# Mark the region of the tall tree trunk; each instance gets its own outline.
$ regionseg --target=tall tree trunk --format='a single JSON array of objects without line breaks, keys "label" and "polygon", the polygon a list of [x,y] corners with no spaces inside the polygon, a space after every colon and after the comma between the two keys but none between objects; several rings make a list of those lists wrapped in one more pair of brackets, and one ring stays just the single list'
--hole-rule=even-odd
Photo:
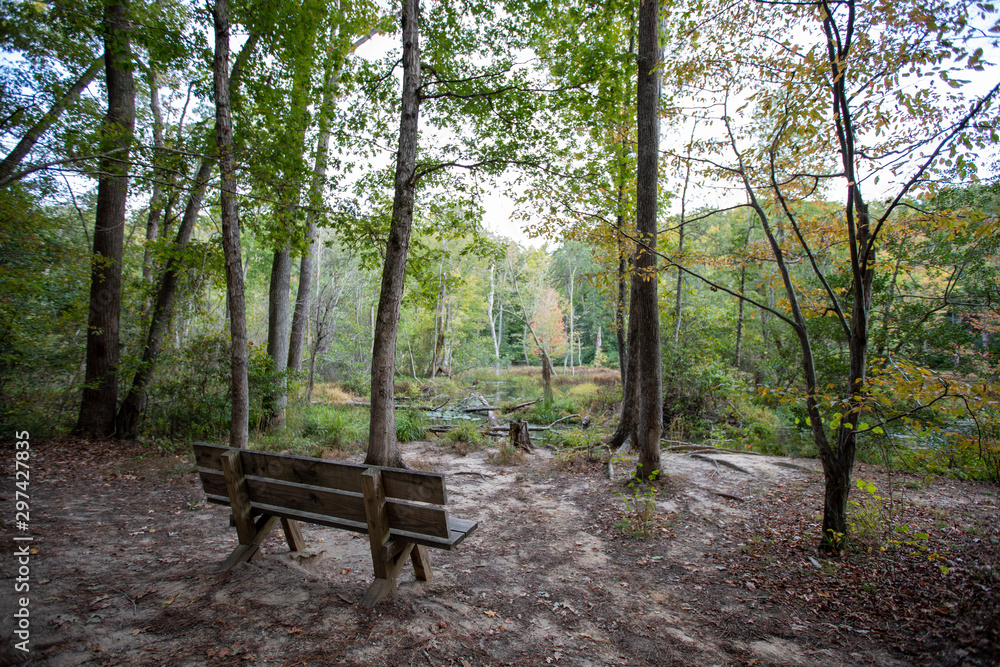
[{"label": "tall tree trunk", "polygon": [[272,267],[269,286],[269,297],[267,353],[271,360],[271,369],[274,374],[274,379],[266,391],[264,407],[264,418],[269,429],[284,424],[285,411],[287,400],[287,378],[285,373],[289,356],[290,326],[290,317],[289,308],[291,271],[293,262],[288,247],[273,253]]},{"label": "tall tree trunk", "polygon": [[189,241],[200,212],[204,194],[214,166],[212,160],[204,159],[201,164],[182,220],[161,277],[150,316],[150,322],[138,369],[133,378],[131,387],[117,414],[117,437],[125,439],[135,439],[138,435],[139,423],[146,408],[148,389],[161,348],[171,324],[179,275],[182,267],[180,258]]},{"label": "tall tree trunk", "polygon": [[[329,163],[329,146],[331,135],[331,120],[336,109],[335,86],[340,74],[334,58],[328,57],[325,68],[324,89],[318,122],[318,133],[312,180],[308,199],[309,209],[307,213],[307,250],[300,260],[299,278],[290,336],[287,367],[295,372],[301,370],[305,334],[308,327],[310,306],[313,292],[312,278],[316,252],[316,224],[317,212],[323,205],[323,183]],[[352,52],[373,37],[374,31],[354,41]]]},{"label": "tall tree trunk", "polygon": [[108,96],[108,109],[102,129],[102,152],[121,148],[112,159],[106,158],[101,161],[101,176],[99,180],[91,274],[90,308],[88,317],[85,384],[76,431],[79,435],[106,436],[113,434],[117,404],[117,376],[119,361],[119,331],[121,300],[121,277],[126,207],[128,190],[129,148],[132,142],[135,119],[135,87],[129,33],[128,8],[126,2],[120,1],[104,7],[105,64]]},{"label": "tall tree trunk", "polygon": [[615,331],[618,348],[619,368],[623,389],[627,385],[628,369],[628,360],[627,331],[625,325],[625,316],[627,300],[629,292],[628,281],[628,264],[626,247],[624,215],[620,213],[616,218],[618,260],[617,283],[617,294],[615,306]]},{"label": "tall tree trunk", "polygon": [[[498,374],[499,372],[501,358],[500,353],[500,337],[498,333],[497,323],[498,317],[494,314],[495,298],[495,281],[494,277],[496,265],[491,264],[490,269],[490,289],[488,297],[488,313],[491,329],[491,334],[494,347],[496,370]],[[502,316],[502,308],[500,312]]]},{"label": "tall tree trunk", "polygon": [[595,343],[595,348],[594,365],[595,367],[600,365],[599,359],[601,354],[602,342],[602,328],[599,324],[598,327]]},{"label": "tall tree trunk", "polygon": [[227,284],[227,306],[230,318],[231,346],[231,375],[230,398],[232,403],[229,442],[234,447],[247,448],[249,437],[249,406],[246,311],[240,237],[240,227],[237,197],[236,172],[229,86],[229,45],[230,29],[227,0],[215,0],[213,15],[215,34],[215,52],[213,66],[213,79],[216,113],[216,129],[221,181],[220,197],[222,224],[222,236]]},{"label": "tall tree trunk", "polygon": [[[152,281],[153,273],[153,259],[152,246],[159,236],[159,225],[164,206],[163,186],[164,174],[162,168],[156,168],[163,161],[164,137],[164,121],[159,96],[159,83],[155,69],[151,65],[148,72],[148,82],[150,89],[150,109],[153,116],[153,127],[154,153],[153,157],[154,171],[153,187],[147,217],[146,243],[144,247],[143,262],[143,280],[145,285],[149,285]],[[148,310],[151,303],[147,300],[143,307],[144,312]]]},{"label": "tall tree trunk", "polygon": [[331,134],[331,119],[335,105],[334,85],[338,73],[331,57],[326,65],[324,93],[319,118],[319,126],[312,180],[308,199],[309,209],[307,215],[307,250],[300,260],[299,279],[294,312],[292,320],[288,357],[288,366],[291,370],[300,371],[304,336],[308,321],[308,315],[311,298],[313,266],[316,250],[316,211],[322,205],[323,183],[328,165],[329,145]]},{"label": "tall tree trunk", "polygon": [[403,76],[399,146],[396,165],[394,199],[379,300],[372,359],[371,382],[371,407],[369,441],[365,464],[404,467],[396,439],[394,407],[394,383],[396,343],[400,306],[403,293],[406,260],[411,232],[414,203],[418,130],[420,71],[419,30],[419,0],[403,0],[402,14]]},{"label": "tall tree trunk", "polygon": [[640,243],[637,248],[633,284],[638,283],[632,308],[638,315],[638,339],[630,344],[639,346],[640,389],[638,441],[639,461],[636,476],[644,480],[651,480],[660,474],[660,442],[663,412],[658,299],[658,283],[656,245],[657,241],[656,219],[658,182],[660,61],[659,30],[659,0],[640,0],[638,40],[637,151],[637,230]]},{"label": "tall tree trunk", "polygon": [[[75,102],[98,74],[103,66],[107,68],[107,55],[95,59],[63,96],[54,102],[52,106],[25,134],[15,147],[0,163],[0,182],[4,182],[11,177],[24,158],[41,138],[59,118],[69,105]],[[127,37],[124,37],[126,48],[120,53],[113,56],[115,62],[123,65],[130,57],[130,48]],[[133,85],[133,120],[134,124],[134,83]],[[107,7],[105,13],[105,22],[109,17]],[[119,160],[124,161],[128,158],[118,155]],[[130,80],[132,77],[130,68],[127,73]],[[124,23],[119,28],[124,29]],[[105,44],[108,39],[105,35]],[[102,173],[106,173],[102,167]]]},{"label": "tall tree trunk", "polygon": [[629,311],[627,338],[627,352],[625,364],[625,381],[623,385],[623,392],[622,411],[618,427],[608,443],[610,447],[616,448],[620,447],[630,440],[632,448],[637,447],[638,439],[637,431],[638,425],[639,385],[640,378],[639,361],[639,348],[638,344],[639,328],[638,314],[635,308],[638,284],[633,273],[630,290],[630,300],[633,305]]}]

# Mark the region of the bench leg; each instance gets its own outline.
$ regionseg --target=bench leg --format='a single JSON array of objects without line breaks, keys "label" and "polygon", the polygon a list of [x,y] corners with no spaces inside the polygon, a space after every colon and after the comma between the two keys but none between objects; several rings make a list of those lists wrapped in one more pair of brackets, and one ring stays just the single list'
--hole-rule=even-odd
[{"label": "bench leg", "polygon": [[383,562],[381,567],[376,563],[377,576],[381,569],[384,573],[384,577],[379,575],[369,587],[360,601],[361,606],[367,609],[371,609],[380,601],[396,593],[397,589],[397,578],[402,567],[414,551],[414,544],[408,543],[398,554],[388,561]]},{"label": "bench leg", "polygon": [[239,563],[254,560],[260,556],[259,548],[270,532],[278,522],[278,517],[263,514],[254,525],[255,533],[248,543],[238,545],[227,559],[220,565],[220,570],[227,571]]},{"label": "bench leg", "polygon": [[421,545],[415,545],[411,553],[411,557],[416,578],[423,581],[429,581],[433,575],[429,555],[426,547]]},{"label": "bench leg", "polygon": [[301,551],[305,548],[304,539],[298,521],[282,518],[281,523],[284,534],[291,552],[297,552]]}]

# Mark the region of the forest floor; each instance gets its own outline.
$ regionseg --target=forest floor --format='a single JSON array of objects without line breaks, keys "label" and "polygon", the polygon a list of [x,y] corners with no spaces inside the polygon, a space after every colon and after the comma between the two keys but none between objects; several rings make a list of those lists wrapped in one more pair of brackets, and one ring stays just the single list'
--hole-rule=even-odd
[{"label": "forest floor", "polygon": [[[3,473],[0,490],[3,593],[0,597],[0,663],[52,665],[461,665],[825,665],[1000,664],[1000,534],[997,487],[974,483],[892,476],[861,465],[855,477],[876,483],[884,500],[859,490],[874,533],[883,528],[892,488],[898,543],[825,560],[817,551],[823,480],[816,461],[745,455],[712,455],[743,470],[682,454],[663,455],[671,480],[660,489],[652,522],[644,525],[623,482],[628,463],[616,464],[617,479],[609,480],[606,465],[580,458],[568,463],[543,450],[515,465],[496,465],[484,449],[462,456],[437,441],[403,445],[404,457],[413,466],[447,473],[452,514],[479,521],[479,529],[454,552],[430,551],[435,576],[424,584],[404,568],[398,594],[367,613],[356,604],[372,578],[367,537],[305,524],[306,551],[289,555],[279,530],[265,543],[263,559],[220,574],[216,568],[236,544],[225,508],[206,504],[190,457],[158,454],[137,444],[62,439],[32,442],[29,532],[14,530],[13,443],[0,447]],[[12,646],[16,537],[30,535],[30,654]],[[644,529],[652,534],[645,538],[628,533]]]}]

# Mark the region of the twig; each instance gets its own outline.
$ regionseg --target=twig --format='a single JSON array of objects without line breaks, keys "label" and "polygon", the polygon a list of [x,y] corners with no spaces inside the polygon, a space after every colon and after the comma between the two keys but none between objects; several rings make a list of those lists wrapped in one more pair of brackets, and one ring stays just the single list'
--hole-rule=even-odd
[{"label": "twig", "polygon": [[133,605],[134,613],[137,613],[137,605],[135,601],[126,593],[122,590],[114,586],[106,584],[102,580],[101,584],[107,588],[111,589],[119,593],[128,599]]},{"label": "twig", "polygon": [[536,400],[522,403],[514,406],[503,411],[507,412],[513,412],[520,409],[534,404],[538,402],[539,398],[534,399]]}]

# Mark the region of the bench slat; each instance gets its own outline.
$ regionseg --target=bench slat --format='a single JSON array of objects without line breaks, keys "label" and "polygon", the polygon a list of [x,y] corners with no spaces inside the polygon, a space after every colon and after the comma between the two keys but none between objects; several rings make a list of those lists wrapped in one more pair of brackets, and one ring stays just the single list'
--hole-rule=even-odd
[{"label": "bench slat", "polygon": [[[368,466],[286,454],[277,455],[251,450],[239,450],[244,475],[262,477],[356,493],[362,493],[360,475]],[[386,498],[397,498],[443,505],[448,502],[443,474],[382,467],[382,474]],[[198,468],[222,471],[221,455],[232,448],[204,443],[194,443],[193,447]]]},{"label": "bench slat", "polygon": [[[396,529],[389,529],[393,539],[405,541],[433,548],[451,550],[457,546],[478,527],[478,522],[448,517],[449,534],[447,538],[438,538]],[[367,534],[367,523],[353,521],[265,504],[251,501],[251,508],[270,515],[359,533]],[[209,502],[228,507],[230,502],[227,496],[208,493],[207,498]]]},{"label": "bench slat", "polygon": [[[259,503],[344,520],[366,524],[366,518],[363,495],[356,493],[256,477],[246,474],[246,486],[252,507]],[[386,507],[390,528],[441,538],[449,538],[449,527],[447,509],[414,504],[398,500],[386,500]],[[227,495],[224,474],[211,470],[199,470],[204,489],[208,494]]]}]

